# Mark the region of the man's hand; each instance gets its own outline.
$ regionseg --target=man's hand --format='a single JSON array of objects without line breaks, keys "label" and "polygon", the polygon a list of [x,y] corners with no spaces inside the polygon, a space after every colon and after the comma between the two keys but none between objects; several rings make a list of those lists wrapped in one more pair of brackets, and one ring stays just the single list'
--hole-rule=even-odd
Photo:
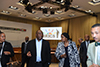
[{"label": "man's hand", "polygon": [[92,65],[88,67],[100,67],[100,66],[96,64],[92,64]]},{"label": "man's hand", "polygon": [[30,50],[27,54],[28,57],[31,57],[32,56]]},{"label": "man's hand", "polygon": [[61,55],[61,58],[66,58],[66,54],[62,54],[64,55]]},{"label": "man's hand", "polygon": [[5,56],[6,55],[10,55],[11,53],[8,51],[4,51]]}]

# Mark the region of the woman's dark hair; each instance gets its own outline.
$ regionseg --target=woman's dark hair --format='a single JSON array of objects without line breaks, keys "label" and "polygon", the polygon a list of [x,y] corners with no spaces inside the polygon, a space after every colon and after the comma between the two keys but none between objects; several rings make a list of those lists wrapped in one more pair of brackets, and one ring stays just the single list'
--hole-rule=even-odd
[{"label": "woman's dark hair", "polygon": [[61,34],[64,35],[69,41],[70,37],[69,39],[69,34],[65,32]]},{"label": "woman's dark hair", "polygon": [[0,34],[4,33],[0,31]]}]

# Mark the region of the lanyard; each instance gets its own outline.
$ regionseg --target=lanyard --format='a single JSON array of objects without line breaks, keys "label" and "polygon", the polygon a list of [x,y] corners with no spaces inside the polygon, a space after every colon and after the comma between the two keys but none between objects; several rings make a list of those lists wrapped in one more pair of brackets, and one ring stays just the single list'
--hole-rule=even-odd
[{"label": "lanyard", "polygon": [[3,50],[5,42],[3,42],[2,48],[0,54],[0,59],[3,51]]}]

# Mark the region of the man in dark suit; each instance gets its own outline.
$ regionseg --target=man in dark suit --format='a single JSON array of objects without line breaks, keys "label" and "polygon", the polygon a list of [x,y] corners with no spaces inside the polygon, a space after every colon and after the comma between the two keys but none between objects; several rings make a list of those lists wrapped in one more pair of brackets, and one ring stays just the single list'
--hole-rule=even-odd
[{"label": "man in dark suit", "polygon": [[11,43],[10,43],[6,41],[5,40],[6,37],[4,33],[2,32],[0,32],[0,67],[7,67],[7,63],[9,62],[11,56],[12,58],[14,55],[13,47],[12,47]]},{"label": "man in dark suit", "polygon": [[82,67],[87,67],[86,60],[87,62],[87,51],[89,43],[93,42],[94,41],[90,41],[90,39],[89,35],[86,34],[84,38],[85,38],[85,41],[81,43],[80,49],[79,53],[80,51],[79,55],[80,53],[80,60],[82,64]]},{"label": "man in dark suit", "polygon": [[22,63],[21,67],[24,67],[25,64],[28,60],[26,54],[26,50],[29,39],[29,37],[27,35],[25,38],[25,42],[23,42],[21,46],[22,56]]},{"label": "man in dark suit", "polygon": [[27,67],[49,67],[49,65],[51,62],[51,57],[50,50],[50,46],[49,42],[41,38],[43,38],[43,32],[40,30],[39,29],[36,33],[36,39],[34,39],[30,41],[29,42],[27,48],[27,55],[29,59],[28,64],[27,62]]}]

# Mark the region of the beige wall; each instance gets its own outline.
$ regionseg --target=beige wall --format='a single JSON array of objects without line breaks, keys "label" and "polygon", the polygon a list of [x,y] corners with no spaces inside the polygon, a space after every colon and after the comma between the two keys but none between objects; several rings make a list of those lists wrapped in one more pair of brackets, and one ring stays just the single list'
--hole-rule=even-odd
[{"label": "beige wall", "polygon": [[[75,44],[80,44],[78,42],[78,38],[81,37],[84,39],[84,35],[87,34],[91,35],[90,36],[90,39],[92,39],[91,34],[91,26],[96,23],[100,23],[100,14],[98,14],[98,17],[88,16],[79,17],[75,18],[62,21],[57,22],[59,21],[52,23],[48,24],[48,23],[39,22],[25,19],[23,19],[12,17],[1,15],[0,14],[0,19],[3,20],[7,20],[19,22],[24,23],[32,24],[32,39],[35,38],[35,34],[36,32],[41,26],[43,27],[47,26],[46,27],[48,26],[53,27],[62,27],[62,32],[68,32],[70,36],[70,38],[73,38],[71,39],[77,43]],[[59,41],[55,40],[51,40],[50,42],[49,40],[51,48],[56,48]]]},{"label": "beige wall", "polygon": [[36,31],[40,29],[40,27],[48,26],[48,23],[45,23],[41,22],[43,23],[39,22],[30,20],[22,18],[11,17],[11,16],[0,15],[0,20],[4,20],[9,21],[7,20],[12,21],[23,23],[32,24],[32,39],[36,38],[35,37]]}]

